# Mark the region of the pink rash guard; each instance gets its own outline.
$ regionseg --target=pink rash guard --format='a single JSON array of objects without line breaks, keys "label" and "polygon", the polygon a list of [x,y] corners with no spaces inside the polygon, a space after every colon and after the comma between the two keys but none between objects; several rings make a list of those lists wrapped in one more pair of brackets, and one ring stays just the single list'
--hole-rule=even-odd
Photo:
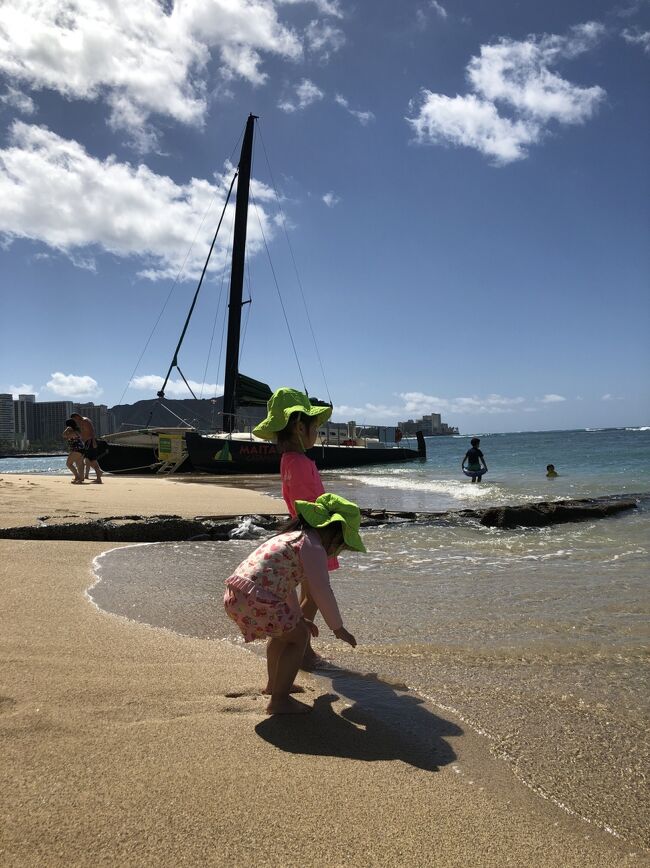
[{"label": "pink rash guard", "polygon": [[[282,483],[282,493],[289,512],[293,518],[297,515],[294,504],[297,499],[312,502],[325,492],[319,473],[314,462],[301,452],[284,452],[281,457],[280,472]],[[328,558],[328,569],[332,571],[339,568],[339,563],[336,557]]]}]

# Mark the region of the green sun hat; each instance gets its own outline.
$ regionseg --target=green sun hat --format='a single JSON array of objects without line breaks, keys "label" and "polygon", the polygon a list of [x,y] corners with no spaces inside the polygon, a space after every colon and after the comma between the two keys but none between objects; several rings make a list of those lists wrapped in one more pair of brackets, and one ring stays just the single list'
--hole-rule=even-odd
[{"label": "green sun hat", "polygon": [[305,394],[292,388],[283,387],[275,391],[267,403],[267,417],[253,429],[253,435],[261,439],[275,441],[277,437],[277,433],[286,427],[292,414],[296,412],[302,412],[309,416],[317,418],[319,426],[328,420],[332,413],[332,407],[328,405],[324,406],[313,406]]},{"label": "green sun hat", "polygon": [[314,528],[322,528],[336,521],[341,522],[343,530],[343,536],[346,546],[353,550],[365,553],[366,549],[361,539],[359,532],[361,517],[359,507],[355,504],[338,495],[331,493],[325,493],[317,498],[315,502],[296,500],[294,505],[297,512],[302,517]]}]

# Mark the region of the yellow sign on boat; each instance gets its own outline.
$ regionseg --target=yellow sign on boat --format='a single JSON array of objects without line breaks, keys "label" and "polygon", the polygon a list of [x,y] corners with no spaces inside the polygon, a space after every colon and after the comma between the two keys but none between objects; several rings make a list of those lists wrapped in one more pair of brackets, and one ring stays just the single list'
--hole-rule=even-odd
[{"label": "yellow sign on boat", "polygon": [[183,435],[177,434],[158,434],[158,454],[161,461],[177,461],[182,457],[184,444],[184,439]]}]

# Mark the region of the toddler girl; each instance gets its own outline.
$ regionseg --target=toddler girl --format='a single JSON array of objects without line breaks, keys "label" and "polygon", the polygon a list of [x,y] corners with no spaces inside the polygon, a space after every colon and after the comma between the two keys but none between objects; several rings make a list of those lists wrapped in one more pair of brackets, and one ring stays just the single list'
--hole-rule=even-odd
[{"label": "toddler girl", "polygon": [[[315,463],[304,453],[315,445],[319,427],[331,417],[332,406],[313,406],[306,395],[298,390],[284,387],[275,391],[267,405],[267,417],[253,430],[253,434],[262,439],[275,441],[281,454],[280,473],[282,484],[282,493],[290,515],[296,517],[295,501],[315,501],[325,490]],[[305,582],[301,589],[301,606],[305,617],[312,622],[317,612],[318,607]],[[309,638],[301,666],[307,670],[315,668],[322,660],[313,650]],[[338,569],[339,565],[335,556],[328,559],[328,567],[330,571]]]},{"label": "toddler girl", "polygon": [[226,613],[238,626],[247,642],[268,637],[267,652],[268,690],[271,696],[267,708],[268,714],[308,712],[310,707],[289,696],[310,636],[318,634],[318,628],[306,617],[298,602],[296,586],[305,583],[329,627],[336,637],[355,647],[356,639],[345,629],[329,580],[327,557],[336,555],[344,548],[366,552],[359,533],[360,513],[356,505],[335,494],[323,494],[313,502],[299,500],[295,502],[297,517],[289,524],[288,529],[264,542],[240,564],[226,582],[224,605]]}]

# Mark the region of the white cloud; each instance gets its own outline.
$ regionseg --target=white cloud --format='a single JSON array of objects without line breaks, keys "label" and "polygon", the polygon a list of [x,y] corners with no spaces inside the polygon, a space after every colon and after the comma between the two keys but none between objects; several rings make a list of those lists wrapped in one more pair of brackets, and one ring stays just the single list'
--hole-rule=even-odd
[{"label": "white cloud", "polygon": [[345,43],[345,36],[343,31],[327,22],[315,20],[309,23],[305,30],[305,37],[308,48],[313,54],[318,54],[322,61],[329,59],[331,53],[338,51]]},{"label": "white cloud", "polygon": [[450,97],[423,89],[416,117],[407,119],[415,134],[417,142],[425,144],[449,144],[474,148],[501,165],[526,157],[525,147],[537,141],[540,135],[540,125],[531,119],[519,119],[514,121],[500,115],[495,105],[474,95]]},{"label": "white cloud", "polygon": [[650,31],[641,31],[637,28],[632,29],[626,28],[621,34],[622,38],[628,43],[641,45],[645,53],[650,53]]},{"label": "white cloud", "polygon": [[446,9],[436,0],[430,0],[430,5],[441,18],[446,19],[448,16]]},{"label": "white cloud", "polygon": [[[145,391],[154,396],[163,386],[164,378],[158,375],[143,375],[130,380],[129,387],[136,390]],[[205,398],[223,395],[223,385],[214,383],[202,383],[188,378],[188,383],[196,396]],[[180,378],[175,380],[171,379],[166,383],[165,394],[169,397],[187,398],[191,397],[185,382]]]},{"label": "white cloud", "polygon": [[[215,177],[214,182],[193,178],[181,186],[165,176],[157,175],[145,166],[118,162],[113,156],[101,161],[90,156],[79,143],[64,139],[44,128],[15,121],[11,129],[9,147],[0,150],[0,236],[36,240],[66,254],[80,267],[93,269],[92,248],[107,251],[119,257],[141,257],[143,261],[142,275],[150,279],[176,277],[191,246],[184,273],[184,278],[194,278],[200,273],[212,234],[225,200],[230,174]],[[249,250],[253,254],[263,246],[258,216],[268,240],[274,235],[272,219],[263,204],[273,199],[273,191],[258,181],[252,181],[251,188],[257,204],[256,212],[251,211],[248,228]],[[211,270],[217,270],[226,263],[228,238],[234,211],[232,199],[211,262]],[[201,217],[209,210],[200,240],[192,248]]]},{"label": "white cloud", "polygon": [[518,42],[505,38],[494,44],[481,46],[479,56],[472,57],[467,67],[467,75],[472,93],[451,97],[422,89],[419,100],[412,102],[410,109],[416,115],[407,119],[420,143],[449,144],[474,148],[501,165],[526,157],[527,147],[540,141],[545,134],[549,123],[568,124],[583,123],[594,114],[606,93],[599,85],[586,88],[574,85],[550,69],[562,60],[571,59],[592,48],[605,32],[603,26],[592,21],[572,28],[567,36],[545,35]]},{"label": "white cloud", "polygon": [[525,399],[521,397],[508,397],[493,393],[483,397],[477,396],[468,396],[449,398],[444,398],[420,392],[407,392],[396,395],[400,400],[393,405],[367,403],[359,406],[339,405],[335,407],[336,419],[354,419],[360,423],[379,423],[386,424],[391,420],[395,421],[419,417],[424,414],[441,413],[448,418],[449,414],[460,415],[489,415],[509,413],[524,410]]},{"label": "white cloud", "polygon": [[624,398],[623,397],[614,395],[610,393],[606,393],[608,394],[604,394],[601,398],[602,401],[615,401],[624,400]]},{"label": "white cloud", "polygon": [[36,109],[34,101],[19,89],[9,86],[4,94],[0,95],[0,103],[12,107],[20,113],[27,115],[33,115]]},{"label": "white cloud", "polygon": [[304,5],[313,4],[321,14],[335,17],[342,18],[343,14],[341,10],[339,0],[277,0],[278,5]]},{"label": "white cloud", "polygon": [[290,113],[307,108],[315,102],[323,99],[324,94],[310,79],[304,79],[293,89],[297,98],[293,101],[287,99],[279,102],[278,107],[285,112]]},{"label": "white cloud", "polygon": [[46,383],[44,388],[62,398],[81,400],[93,399],[99,397],[103,391],[99,386],[95,379],[87,375],[83,376],[71,374],[65,374],[61,372],[55,372],[51,374],[51,379]]},{"label": "white cloud", "polygon": [[558,394],[550,393],[544,395],[540,400],[539,398],[540,403],[552,403],[563,402],[567,400],[566,398]]},{"label": "white cloud", "polygon": [[330,208],[334,207],[336,205],[342,200],[331,191],[327,193],[322,197],[323,202]]},{"label": "white cloud", "polygon": [[18,385],[9,385],[9,392],[11,392],[14,400],[18,400],[20,394],[32,394],[38,396],[39,392],[33,388],[35,387],[31,384],[26,384],[25,383]]},{"label": "white cloud", "polygon": [[155,144],[155,133],[145,127],[151,114],[165,115],[185,124],[200,124],[206,110],[206,78],[212,51],[219,57],[220,73],[227,77],[240,76],[255,85],[263,84],[268,76],[260,69],[265,53],[296,61],[302,54],[302,46],[296,33],[279,21],[276,7],[272,0],[187,0],[173,5],[169,14],[158,0],[141,0],[129,3],[108,3],[103,0],[14,0],[0,5],[0,70],[9,80],[37,90],[50,89],[72,99],[105,99],[111,108],[110,124],[135,132],[141,148]]},{"label": "white cloud", "polygon": [[351,109],[348,100],[340,94],[335,94],[335,102],[346,110],[351,115],[354,117],[364,126],[375,120],[375,116],[373,112],[369,111],[362,111]]},{"label": "white cloud", "polygon": [[513,412],[515,408],[519,408],[526,400],[522,397],[509,397],[492,393],[483,397],[474,395],[449,398],[441,398],[437,396],[432,396],[419,392],[399,393],[404,402],[404,411],[410,413],[421,413],[442,412],[461,414],[489,414]]}]

